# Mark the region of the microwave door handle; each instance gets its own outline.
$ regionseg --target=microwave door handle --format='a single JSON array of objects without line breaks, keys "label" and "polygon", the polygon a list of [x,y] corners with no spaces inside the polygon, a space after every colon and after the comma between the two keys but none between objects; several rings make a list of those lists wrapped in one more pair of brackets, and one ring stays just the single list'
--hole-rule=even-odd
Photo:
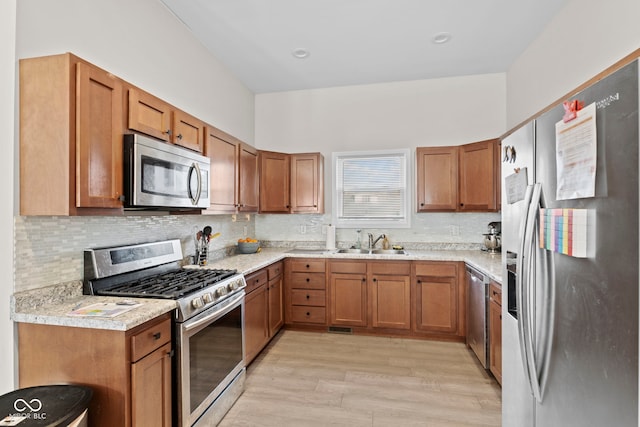
[{"label": "microwave door handle", "polygon": [[[187,180],[188,184],[187,188],[188,192],[188,197],[192,200],[192,204],[196,205],[200,199],[202,188],[202,175],[198,163],[194,162],[189,170],[189,172]],[[196,174],[197,179],[197,191],[194,197],[191,187],[191,177],[195,169],[197,176]]]}]

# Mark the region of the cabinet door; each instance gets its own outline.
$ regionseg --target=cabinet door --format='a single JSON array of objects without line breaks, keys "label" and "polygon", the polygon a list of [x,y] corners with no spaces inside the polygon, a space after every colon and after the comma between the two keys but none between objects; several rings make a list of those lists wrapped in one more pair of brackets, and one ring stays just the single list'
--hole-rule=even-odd
[{"label": "cabinet door", "polygon": [[213,132],[207,128],[205,149],[205,153],[209,158],[211,162],[210,179],[210,207],[209,211],[213,213],[235,213],[237,208],[238,200],[238,178],[239,156],[240,143],[234,140],[228,141],[220,138],[213,134]]},{"label": "cabinet door", "polygon": [[324,212],[323,176],[323,171],[324,163],[322,155],[318,153],[313,153],[309,154],[291,154],[291,213],[320,213]]},{"label": "cabinet door", "polygon": [[367,283],[365,274],[337,274],[333,273],[330,277],[330,319],[331,325],[348,326],[367,326]]},{"label": "cabinet door", "polygon": [[172,116],[172,138],[171,142],[177,145],[202,153],[204,145],[204,123],[192,116],[180,110],[174,110]]},{"label": "cabinet door", "polygon": [[123,141],[122,82],[110,74],[89,64],[77,63],[76,124],[76,207],[116,208],[123,207],[120,197],[123,193]]},{"label": "cabinet door", "polygon": [[269,307],[268,311],[269,325],[269,338],[275,336],[284,323],[283,300],[283,276],[281,275],[273,279],[269,280],[268,289],[268,301]]},{"label": "cabinet door", "polygon": [[372,327],[377,328],[410,329],[410,276],[374,275],[371,280],[371,299]]},{"label": "cabinet door", "polygon": [[418,212],[439,211],[456,211],[458,206],[458,147],[425,147],[418,148],[416,153],[417,169],[417,208]]},{"label": "cabinet door", "polygon": [[171,394],[172,390],[171,375],[171,343],[167,344],[131,365],[132,411],[132,427],[147,426],[170,427],[172,423],[172,405]]},{"label": "cabinet door", "polygon": [[262,285],[246,296],[245,303],[245,364],[249,364],[253,360],[266,344],[269,338],[268,315],[267,309],[268,303],[267,285]]},{"label": "cabinet door", "polygon": [[496,151],[495,146],[497,140],[488,140],[476,143],[464,145],[460,147],[459,156],[460,177],[459,190],[459,210],[464,211],[496,211],[496,202],[495,185],[496,175],[494,171],[496,165],[495,158]]},{"label": "cabinet door", "polygon": [[418,277],[416,283],[416,308],[415,312],[416,318],[415,330],[427,332],[437,332],[456,333],[458,330],[458,286],[456,277]]},{"label": "cabinet door", "polygon": [[288,213],[290,209],[290,193],[289,182],[290,158],[288,154],[264,151],[260,151],[260,212],[265,213]]},{"label": "cabinet door", "polygon": [[131,87],[128,91],[128,128],[154,137],[169,142],[171,131],[171,109],[170,105],[155,97],[143,91]]},{"label": "cabinet door", "polygon": [[240,147],[239,180],[239,203],[238,212],[258,212],[259,198],[258,154],[257,150],[247,144],[241,143]]},{"label": "cabinet door", "polygon": [[502,332],[501,328],[502,324],[501,306],[494,301],[491,301],[489,305],[489,334],[490,370],[501,385],[502,382]]}]

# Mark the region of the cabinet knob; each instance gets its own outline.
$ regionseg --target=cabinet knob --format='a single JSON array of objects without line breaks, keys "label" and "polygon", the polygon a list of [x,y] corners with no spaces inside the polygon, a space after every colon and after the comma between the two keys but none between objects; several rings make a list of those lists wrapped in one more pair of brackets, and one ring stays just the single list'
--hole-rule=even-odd
[{"label": "cabinet knob", "polygon": [[318,206],[314,204],[313,207],[316,208]]},{"label": "cabinet knob", "polygon": [[421,281],[421,280],[418,279],[417,282],[419,284],[423,283]]},{"label": "cabinet knob", "polygon": [[168,135],[171,135],[172,133],[170,129],[168,129],[168,131],[167,129],[165,133]]},{"label": "cabinet knob", "polygon": [[161,333],[159,332],[157,332],[153,334],[153,337],[155,340],[159,340],[161,337]]},{"label": "cabinet knob", "polygon": [[420,203],[420,206],[423,207],[424,205],[424,203]]},{"label": "cabinet knob", "polygon": [[181,140],[183,138],[182,134],[178,134],[177,137],[178,140]]},{"label": "cabinet knob", "polygon": [[363,283],[366,282],[366,278],[363,277],[361,280]]},{"label": "cabinet knob", "polygon": [[288,209],[290,208],[290,205],[288,205],[284,206]]},{"label": "cabinet knob", "polygon": [[310,278],[306,278],[306,282],[309,282],[310,280]]},{"label": "cabinet knob", "polygon": [[462,207],[464,206],[464,203],[461,203],[459,204],[461,208]]},{"label": "cabinet knob", "polygon": [[310,316],[310,312],[306,312],[306,316]]},{"label": "cabinet knob", "polygon": [[377,282],[377,278],[373,278],[373,282]]},{"label": "cabinet knob", "polygon": [[310,268],[310,265],[308,264],[306,264],[306,268]]},{"label": "cabinet knob", "polygon": [[306,297],[307,300],[310,299],[310,295],[307,294]]}]

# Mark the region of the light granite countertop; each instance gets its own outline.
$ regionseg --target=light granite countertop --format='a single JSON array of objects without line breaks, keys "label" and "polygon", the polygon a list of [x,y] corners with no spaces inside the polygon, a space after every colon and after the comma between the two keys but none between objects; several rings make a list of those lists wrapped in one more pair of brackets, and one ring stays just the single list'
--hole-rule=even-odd
[{"label": "light granite countertop", "polygon": [[462,261],[479,270],[497,282],[502,284],[501,254],[491,254],[478,250],[407,250],[407,255],[369,254],[346,254],[338,253],[334,250],[298,250],[271,248],[263,248],[259,253],[251,254],[236,255],[217,260],[202,268],[216,268],[235,269],[245,274],[251,273],[287,257],[320,258],[390,260],[413,260],[436,261]]},{"label": "light granite countertop", "polygon": [[[14,294],[11,299],[11,319],[16,322],[126,331],[176,308],[176,302],[171,300],[128,298],[137,302],[142,302],[141,306],[112,318],[96,317],[81,317],[69,316],[69,312],[94,303],[115,302],[123,298],[82,295],[82,282],[78,281]],[[498,283],[502,283],[501,258],[500,254],[493,255],[477,250],[408,250],[406,255],[341,254],[327,250],[296,250],[277,248],[263,248],[259,253],[246,255],[235,255],[211,262],[205,267],[192,266],[189,268],[214,268],[235,269],[244,274],[249,274],[287,257],[389,260],[461,261],[483,272]]]}]

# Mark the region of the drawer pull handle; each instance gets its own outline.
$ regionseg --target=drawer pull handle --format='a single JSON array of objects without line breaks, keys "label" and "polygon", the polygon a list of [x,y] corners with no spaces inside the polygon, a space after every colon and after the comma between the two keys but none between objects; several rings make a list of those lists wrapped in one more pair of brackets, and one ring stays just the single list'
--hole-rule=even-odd
[{"label": "drawer pull handle", "polygon": [[153,337],[155,340],[159,340],[161,337],[161,332],[157,332],[153,334]]}]

